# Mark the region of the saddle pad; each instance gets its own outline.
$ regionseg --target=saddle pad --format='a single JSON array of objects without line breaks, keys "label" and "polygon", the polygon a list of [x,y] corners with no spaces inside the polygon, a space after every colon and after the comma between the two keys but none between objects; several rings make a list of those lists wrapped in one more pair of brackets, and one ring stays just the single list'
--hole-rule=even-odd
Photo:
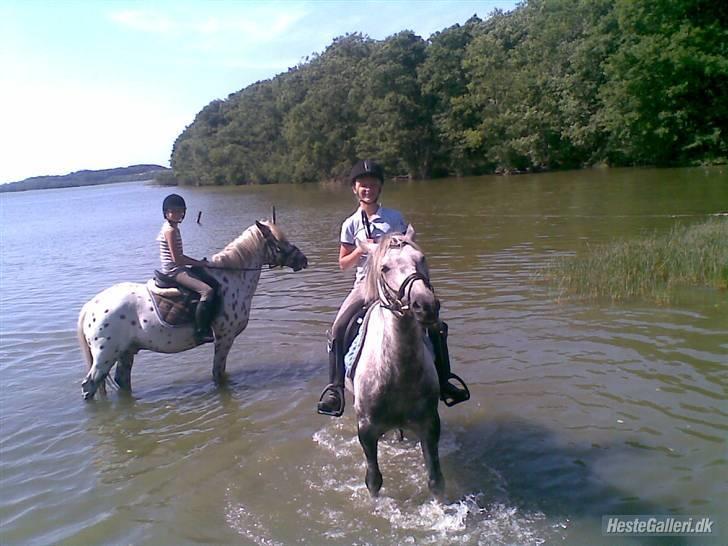
[{"label": "saddle pad", "polygon": [[353,380],[355,365],[358,359],[365,334],[364,328],[362,328],[360,322],[360,326],[355,337],[352,341],[345,355],[344,360],[346,372],[346,377]]},{"label": "saddle pad", "polygon": [[[152,299],[154,310],[157,316],[162,323],[168,326],[177,326],[188,325],[194,322],[194,309],[185,304],[185,299],[178,289],[157,289],[153,291],[148,287],[148,291]],[[157,291],[164,291],[170,293],[173,297],[163,296]]]},{"label": "saddle pad", "polygon": [[[353,381],[356,370],[356,365],[359,359],[363,342],[366,335],[366,328],[371,308],[364,317],[358,321],[360,326],[355,337],[352,341],[345,355],[344,360],[346,373],[345,376],[352,381]],[[431,341],[423,327],[423,340],[427,349],[435,359],[434,348]]]}]

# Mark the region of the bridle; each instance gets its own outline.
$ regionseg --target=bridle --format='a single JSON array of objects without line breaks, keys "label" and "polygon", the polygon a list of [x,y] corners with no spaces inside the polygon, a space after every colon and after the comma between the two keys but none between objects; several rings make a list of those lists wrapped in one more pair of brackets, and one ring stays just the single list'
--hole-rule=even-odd
[{"label": "bridle", "polygon": [[297,247],[294,245],[289,245],[288,249],[283,248],[278,240],[274,238],[267,238],[267,246],[275,258],[275,264],[270,266],[270,268],[277,267],[283,267],[287,264],[288,260],[294,253],[298,251]]},{"label": "bridle", "polygon": [[[396,291],[386,281],[383,275],[379,276],[377,284],[379,295],[380,305],[384,308],[389,310],[400,318],[411,311],[410,303],[411,293],[414,283],[418,281],[422,281],[426,287],[434,294],[434,289],[431,284],[429,278],[425,275],[417,271],[407,276]],[[405,241],[401,241],[398,246],[400,247],[408,243]],[[389,247],[392,248],[397,248],[396,244]]]},{"label": "bridle", "polygon": [[[275,237],[269,237],[265,236],[265,242],[267,251],[271,253],[275,259],[275,263],[268,265],[269,269],[286,266],[288,260],[290,256],[300,250],[294,245],[289,245],[289,249],[284,249]],[[235,271],[260,271],[264,268],[262,266],[250,268],[242,267],[223,267],[210,265],[210,269],[215,269]]]}]

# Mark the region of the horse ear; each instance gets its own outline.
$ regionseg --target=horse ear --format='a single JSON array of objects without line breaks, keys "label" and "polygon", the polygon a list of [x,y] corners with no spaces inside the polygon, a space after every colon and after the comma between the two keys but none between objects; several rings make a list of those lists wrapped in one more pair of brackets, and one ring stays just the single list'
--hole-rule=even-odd
[{"label": "horse ear", "polygon": [[410,224],[409,223],[405,234],[405,239],[414,242],[416,238],[416,233],[412,225]]},{"label": "horse ear", "polygon": [[271,230],[268,226],[256,220],[256,225],[266,239],[271,239],[269,238],[273,237]]},{"label": "horse ear", "polygon": [[369,253],[373,252],[376,248],[377,247],[376,243],[371,243],[367,241],[363,241],[359,239],[356,239],[355,242],[356,246],[363,250],[364,252]]}]

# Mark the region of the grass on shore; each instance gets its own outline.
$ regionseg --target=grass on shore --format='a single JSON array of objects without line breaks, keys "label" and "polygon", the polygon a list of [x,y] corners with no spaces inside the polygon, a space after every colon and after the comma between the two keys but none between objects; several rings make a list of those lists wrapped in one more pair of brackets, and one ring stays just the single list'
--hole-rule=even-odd
[{"label": "grass on shore", "polygon": [[708,287],[719,289],[728,289],[728,219],[717,217],[697,225],[673,227],[669,233],[661,235],[655,234],[640,239],[613,243],[590,248],[586,255],[558,258],[549,265],[544,273],[546,278],[556,283],[561,293],[596,299],[606,298],[616,301],[640,298],[664,302],[669,301],[672,292],[677,288]]}]

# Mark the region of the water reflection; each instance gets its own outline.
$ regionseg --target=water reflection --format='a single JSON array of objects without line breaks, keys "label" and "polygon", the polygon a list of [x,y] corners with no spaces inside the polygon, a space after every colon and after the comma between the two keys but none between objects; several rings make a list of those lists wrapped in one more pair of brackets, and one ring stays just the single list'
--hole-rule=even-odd
[{"label": "water reflection", "polygon": [[[201,225],[186,221],[182,228],[190,255],[210,255],[276,206],[283,231],[309,257],[309,270],[263,272],[247,330],[237,339],[228,360],[229,383],[220,389],[211,380],[212,348],[205,347],[177,355],[139,354],[135,363],[131,398],[114,393],[89,405],[81,402],[78,384],[84,373],[75,338],[76,313],[85,300],[116,281],[147,280],[158,259],[154,238],[161,220],[157,205],[168,190],[136,184],[2,195],[2,276],[13,281],[12,290],[3,289],[0,344],[1,489],[0,542],[14,544],[83,543],[428,544],[601,543],[601,513],[722,514],[728,512],[725,483],[727,414],[725,406],[728,326],[728,294],[686,290],[671,308],[633,302],[618,305],[561,300],[536,274],[552,255],[572,254],[590,245],[703,219],[728,204],[728,180],[722,169],[596,171],[387,184],[385,204],[402,210],[418,231],[451,334],[450,343],[455,371],[468,380],[473,397],[470,403],[441,411],[443,426],[442,456],[449,504],[429,503],[420,450],[411,442],[383,441],[384,498],[373,504],[363,484],[364,469],[353,414],[338,420],[316,416],[314,407],[326,378],[325,332],[353,280],[335,265],[339,224],[354,205],[349,191],[314,187],[180,188],[190,206],[190,219],[203,210]],[[48,281],[48,270],[35,262],[41,254],[63,280],[63,289]],[[120,234],[119,241],[100,241],[95,233],[100,224]]]}]

